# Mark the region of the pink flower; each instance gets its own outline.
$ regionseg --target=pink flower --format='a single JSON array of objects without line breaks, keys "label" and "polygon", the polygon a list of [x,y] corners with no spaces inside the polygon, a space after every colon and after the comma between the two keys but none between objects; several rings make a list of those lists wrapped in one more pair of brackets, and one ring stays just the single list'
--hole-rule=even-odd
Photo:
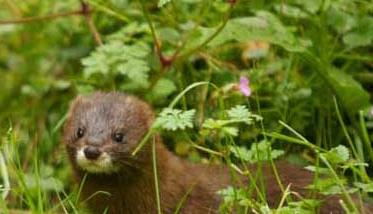
[{"label": "pink flower", "polygon": [[239,88],[241,92],[244,96],[249,97],[251,94],[251,89],[249,85],[249,79],[247,77],[241,76],[240,79]]}]

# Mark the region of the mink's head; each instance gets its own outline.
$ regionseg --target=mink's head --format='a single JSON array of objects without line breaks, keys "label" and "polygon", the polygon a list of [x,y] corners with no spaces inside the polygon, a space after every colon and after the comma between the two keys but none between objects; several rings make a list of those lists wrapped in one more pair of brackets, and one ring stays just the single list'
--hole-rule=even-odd
[{"label": "mink's head", "polygon": [[138,145],[144,135],[149,129],[153,120],[153,114],[151,108],[145,103],[134,97],[114,92],[110,93],[102,93],[98,92],[86,97],[81,96],[77,97],[71,104],[67,120],[65,124],[63,136],[69,157],[74,166],[80,170],[92,173],[113,173],[117,172],[135,164],[135,158],[131,154]]}]

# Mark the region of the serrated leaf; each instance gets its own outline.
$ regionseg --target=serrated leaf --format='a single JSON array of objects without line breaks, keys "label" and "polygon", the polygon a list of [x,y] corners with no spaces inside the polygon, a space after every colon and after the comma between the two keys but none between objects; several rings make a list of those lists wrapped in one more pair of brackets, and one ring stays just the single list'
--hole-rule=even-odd
[{"label": "serrated leaf", "polygon": [[239,120],[243,118],[248,118],[252,115],[251,114],[247,108],[247,107],[242,105],[238,105],[234,107],[227,111],[228,117],[231,119],[235,119]]},{"label": "serrated leaf", "polygon": [[348,148],[342,145],[340,145],[338,146],[333,148],[326,153],[321,154],[329,161],[333,164],[338,164],[343,163],[349,160],[350,156],[350,154]]},{"label": "serrated leaf", "polygon": [[244,147],[232,146],[229,147],[229,148],[233,155],[238,158],[244,161],[251,161],[252,159],[252,152]]},{"label": "serrated leaf", "polygon": [[258,161],[270,160],[269,159],[269,158],[274,159],[276,159],[284,154],[283,150],[272,149],[271,147],[271,143],[266,141],[260,141],[262,142],[252,144],[250,150],[247,149],[243,147],[233,146],[229,147],[230,150],[234,156],[244,161],[246,161],[250,163],[254,163]]},{"label": "serrated leaf", "polygon": [[165,108],[159,115],[156,119],[153,126],[155,128],[160,128],[162,129],[174,131],[178,129],[184,130],[186,128],[193,128],[193,121],[195,113],[194,109],[186,111],[184,111],[177,109]]},{"label": "serrated leaf", "polygon": [[142,60],[132,59],[118,66],[118,71],[122,74],[126,75],[134,82],[139,84],[140,86],[145,87],[148,83],[147,78],[148,80],[148,72],[150,69],[147,64],[143,61]]},{"label": "serrated leaf", "polygon": [[249,111],[246,106],[241,105],[237,105],[229,110],[227,112],[229,119],[233,120],[242,121],[249,125],[252,124],[253,119],[251,118],[252,114]]},{"label": "serrated leaf", "polygon": [[147,56],[150,52],[151,51],[148,45],[147,45],[143,43],[136,43],[136,44],[129,46],[127,46],[127,51],[129,55],[135,58],[143,58]]},{"label": "serrated leaf", "polygon": [[140,42],[129,45],[126,45],[119,41],[115,40],[108,43],[98,48],[87,57],[81,60],[84,67],[83,74],[87,78],[96,73],[103,74],[105,77],[108,73],[115,75],[119,74],[126,75],[130,81],[129,85],[135,85],[138,87],[146,87],[148,83],[148,73],[150,69],[146,60],[147,55],[150,53],[150,48],[145,44]]}]

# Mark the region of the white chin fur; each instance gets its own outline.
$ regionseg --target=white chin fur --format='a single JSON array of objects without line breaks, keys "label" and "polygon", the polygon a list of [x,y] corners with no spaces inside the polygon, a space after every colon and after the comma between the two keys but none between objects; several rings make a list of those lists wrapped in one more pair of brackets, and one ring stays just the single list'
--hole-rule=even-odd
[{"label": "white chin fur", "polygon": [[113,164],[110,156],[105,152],[100,155],[98,159],[94,160],[90,160],[85,157],[84,152],[84,146],[77,151],[76,159],[78,166],[82,168],[82,169],[92,173],[110,173],[114,172],[118,170]]}]

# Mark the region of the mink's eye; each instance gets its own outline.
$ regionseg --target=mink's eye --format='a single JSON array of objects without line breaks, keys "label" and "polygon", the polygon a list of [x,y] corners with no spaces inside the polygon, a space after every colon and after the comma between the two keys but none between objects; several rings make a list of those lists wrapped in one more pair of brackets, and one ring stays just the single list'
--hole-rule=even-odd
[{"label": "mink's eye", "polygon": [[78,128],[77,133],[76,131],[76,135],[78,139],[83,137],[85,133],[84,129],[82,128]]},{"label": "mink's eye", "polygon": [[115,141],[117,143],[124,143],[125,141],[125,137],[123,133],[119,132],[115,133],[114,133],[112,137],[113,141]]}]

